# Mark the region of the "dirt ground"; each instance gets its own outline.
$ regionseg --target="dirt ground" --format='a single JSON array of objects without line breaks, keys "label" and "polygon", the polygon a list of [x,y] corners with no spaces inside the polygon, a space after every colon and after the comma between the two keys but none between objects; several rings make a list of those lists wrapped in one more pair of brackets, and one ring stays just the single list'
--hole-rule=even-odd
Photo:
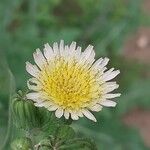
[{"label": "dirt ground", "polygon": [[[142,63],[146,63],[150,64],[150,27],[140,27],[136,33],[129,37],[125,43],[123,51],[123,56],[127,59],[134,59]],[[134,127],[138,129],[146,145],[150,147],[150,111],[147,111],[140,109],[135,108],[135,109],[130,112],[124,116],[123,121],[126,125]],[[142,7],[143,11],[149,15],[150,15],[150,0],[143,0],[143,4]]]}]

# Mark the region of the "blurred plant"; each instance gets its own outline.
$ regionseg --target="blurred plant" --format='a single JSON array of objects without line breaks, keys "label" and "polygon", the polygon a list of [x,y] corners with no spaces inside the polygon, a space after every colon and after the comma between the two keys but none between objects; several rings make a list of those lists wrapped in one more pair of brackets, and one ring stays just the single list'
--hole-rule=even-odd
[{"label": "blurred plant", "polygon": [[[74,40],[80,43],[85,43],[85,45],[92,43],[96,46],[97,54],[100,55],[109,55],[111,50],[114,54],[118,54],[123,41],[125,38],[127,33],[136,29],[140,23],[140,18],[143,18],[140,14],[140,0],[94,0],[94,4],[92,0],[79,1],[81,0],[74,1],[66,0],[45,0],[41,2],[33,0],[28,1],[20,0],[22,1],[14,0],[8,3],[8,0],[5,1],[1,2],[0,9],[5,14],[0,17],[1,19],[0,29],[1,33],[0,44],[1,49],[5,50],[6,55],[9,61],[10,67],[15,69],[13,69],[17,84],[19,87],[23,87],[26,76],[22,67],[27,58],[31,58],[30,54],[34,49],[40,45],[43,45],[45,41],[50,43],[58,40],[63,39],[68,42],[70,42]],[[17,64],[17,68],[15,67]]]}]

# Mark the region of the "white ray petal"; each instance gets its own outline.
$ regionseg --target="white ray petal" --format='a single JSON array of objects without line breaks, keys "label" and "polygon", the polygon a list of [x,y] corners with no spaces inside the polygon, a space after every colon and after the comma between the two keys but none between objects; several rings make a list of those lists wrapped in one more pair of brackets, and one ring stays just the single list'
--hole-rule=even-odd
[{"label": "white ray petal", "polygon": [[103,60],[103,58],[100,58],[93,64],[92,68],[97,69]]},{"label": "white ray petal", "polygon": [[119,85],[118,84],[110,85],[106,85],[108,84],[104,85],[104,91],[102,92],[107,93],[111,92],[119,87]]},{"label": "white ray petal", "polygon": [[69,111],[65,110],[64,113],[64,117],[67,119],[69,119],[70,113],[69,115]]},{"label": "white ray petal", "polygon": [[75,112],[71,112],[71,118],[74,120],[78,120],[79,118],[77,114]]},{"label": "white ray petal", "polygon": [[43,107],[44,106],[43,103],[35,103],[33,104],[37,107]]},{"label": "white ray petal", "polygon": [[93,64],[95,60],[95,52],[96,51],[92,50],[91,55],[89,57],[88,62],[91,64]]},{"label": "white ray petal", "polygon": [[69,47],[70,46],[66,45],[65,46],[64,54],[63,54],[65,58],[68,58],[69,52]]},{"label": "white ray petal", "polygon": [[95,53],[93,49],[93,46],[91,45],[89,45],[82,54],[80,58],[80,63],[83,63],[88,62],[86,63],[94,61],[94,57],[91,57],[93,52]]},{"label": "white ray petal", "polygon": [[36,102],[34,103],[39,103],[39,104],[45,101],[45,99],[37,98],[39,99],[32,99],[32,101]]},{"label": "white ray petal", "polygon": [[78,111],[76,112],[79,117],[83,117],[83,115],[82,111]]},{"label": "white ray petal", "polygon": [[41,51],[39,50],[41,49],[36,49],[36,52],[33,53],[34,60],[36,64],[37,64],[40,69],[42,69],[43,65],[47,62],[46,61]]},{"label": "white ray petal", "polygon": [[88,59],[91,55],[93,51],[93,46],[91,45],[89,45],[85,50],[83,53],[85,54],[85,58],[83,59]]},{"label": "white ray petal", "polygon": [[84,115],[86,117],[91,120],[95,122],[97,122],[96,118],[95,117],[91,112],[86,109],[83,109],[82,112]]},{"label": "white ray petal", "polygon": [[36,65],[32,65],[30,62],[26,62],[26,69],[28,73],[35,77],[37,77],[40,71]]},{"label": "white ray petal", "polygon": [[50,100],[46,100],[40,103],[38,103],[41,107],[45,106],[43,107],[47,108],[51,106],[55,104],[49,101]]},{"label": "white ray petal", "polygon": [[48,100],[48,102],[47,100],[44,104],[44,107],[47,108],[54,105],[54,103],[52,103],[52,102]]},{"label": "white ray petal", "polygon": [[115,93],[117,94],[105,94],[103,97],[106,99],[110,99],[118,97],[122,96],[121,95],[120,93]]},{"label": "white ray petal", "polygon": [[109,58],[105,57],[102,61],[100,65],[99,64],[99,69],[101,69],[107,65],[109,61]]},{"label": "white ray petal", "polygon": [[108,81],[116,77],[120,72],[121,71],[117,70],[112,72],[106,76],[102,77],[104,81]]},{"label": "white ray petal", "polygon": [[38,79],[33,77],[34,78],[30,78],[28,81],[32,84],[37,85],[41,85],[41,83]]},{"label": "white ray petal", "polygon": [[115,68],[112,68],[108,70],[103,74],[102,78],[103,77],[104,78],[108,76],[114,69]]},{"label": "white ray petal", "polygon": [[110,81],[112,82],[106,82],[105,84],[108,86],[113,86],[117,84],[115,81]]},{"label": "white ray petal", "polygon": [[34,99],[39,99],[41,95],[39,95],[41,94],[37,92],[34,92],[26,94],[26,98],[29,99],[33,100]]},{"label": "white ray petal", "polygon": [[48,61],[51,60],[52,56],[53,58],[54,53],[50,45],[48,43],[43,46],[45,46],[44,51],[44,55],[45,57]]},{"label": "white ray petal", "polygon": [[103,101],[101,101],[101,105],[108,107],[115,107],[117,103],[113,101],[107,100]]},{"label": "white ray petal", "polygon": [[103,67],[102,69],[98,69],[103,73],[106,69],[107,71],[107,67]]},{"label": "white ray petal", "polygon": [[36,85],[32,85],[29,83],[29,79],[27,82],[28,89],[35,91],[38,91],[42,89],[42,87]]},{"label": "white ray petal", "polygon": [[79,59],[80,59],[81,55],[81,48],[82,47],[78,46],[75,52],[76,58]]},{"label": "white ray petal", "polygon": [[55,115],[57,118],[61,118],[63,115],[63,109],[59,108],[55,111]]},{"label": "white ray petal", "polygon": [[61,40],[60,43],[59,48],[61,57],[63,55],[64,51],[64,40]]},{"label": "white ray petal", "polygon": [[40,82],[35,78],[29,78],[31,79],[27,80],[27,85],[30,90],[37,91],[41,90],[42,87]]},{"label": "white ray petal", "polygon": [[58,107],[57,105],[56,105],[52,105],[47,108],[49,111],[54,111],[59,108]]},{"label": "white ray petal", "polygon": [[90,109],[91,110],[97,112],[101,111],[102,110],[102,106],[98,104],[96,104],[94,105],[89,107]]},{"label": "white ray petal", "polygon": [[70,46],[69,48],[71,52],[72,51],[73,52],[75,50],[76,46],[76,42],[73,41]]},{"label": "white ray petal", "polygon": [[58,43],[56,42],[53,43],[53,48],[55,55],[59,55],[59,50]]}]

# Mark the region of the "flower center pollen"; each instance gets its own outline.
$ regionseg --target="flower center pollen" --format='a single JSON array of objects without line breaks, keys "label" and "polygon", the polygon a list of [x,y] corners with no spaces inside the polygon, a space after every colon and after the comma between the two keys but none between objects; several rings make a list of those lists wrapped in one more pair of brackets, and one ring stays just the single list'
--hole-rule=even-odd
[{"label": "flower center pollen", "polygon": [[86,66],[80,64],[75,61],[75,59],[68,61],[65,60],[61,58],[59,58],[52,62],[49,62],[48,65],[41,70],[40,79],[41,84],[42,82],[42,94],[49,100],[53,102],[63,108],[63,109],[78,110],[82,108],[87,107],[93,99],[95,99],[99,98],[101,94],[100,90],[100,86],[96,80],[95,74],[91,71],[90,67],[84,67]]}]

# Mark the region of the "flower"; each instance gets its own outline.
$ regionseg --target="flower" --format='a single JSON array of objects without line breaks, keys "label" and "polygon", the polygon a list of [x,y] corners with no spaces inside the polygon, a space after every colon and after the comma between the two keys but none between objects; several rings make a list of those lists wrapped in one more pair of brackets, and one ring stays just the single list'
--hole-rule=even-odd
[{"label": "flower", "polygon": [[115,82],[108,82],[120,73],[119,69],[114,71],[114,68],[107,70],[106,66],[109,60],[108,58],[101,58],[95,61],[95,53],[91,44],[82,52],[80,46],[76,46],[76,42],[72,42],[71,45],[64,45],[64,41],[62,39],[59,44],[55,42],[52,48],[49,44],[45,44],[45,49],[44,47],[43,54],[38,48],[33,55],[36,66],[26,61],[26,69],[29,74],[33,76],[32,78],[27,81],[28,88],[33,91],[26,95],[27,99],[33,100],[35,102],[34,105],[38,107],[44,107],[51,111],[55,111],[56,118],[60,118],[64,115],[67,120],[70,116],[74,120],[78,120],[79,118],[84,116],[91,120],[96,122],[96,118],[94,116],[91,111],[97,112],[101,110],[103,106],[112,107],[116,107],[116,102],[109,100],[120,96],[120,93],[109,93],[111,92],[120,86]]}]

